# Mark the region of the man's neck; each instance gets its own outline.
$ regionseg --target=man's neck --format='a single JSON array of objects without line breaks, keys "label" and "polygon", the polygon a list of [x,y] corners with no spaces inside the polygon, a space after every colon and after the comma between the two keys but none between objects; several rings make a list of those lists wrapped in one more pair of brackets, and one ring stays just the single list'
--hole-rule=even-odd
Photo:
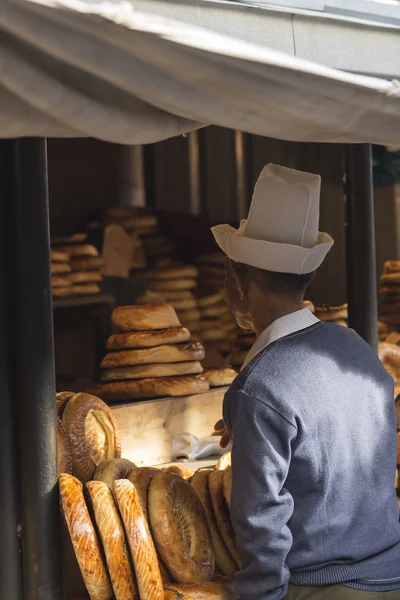
[{"label": "man's neck", "polygon": [[272,323],[283,316],[296,312],[304,308],[302,300],[298,299],[282,299],[281,297],[279,303],[269,304],[258,303],[252,307],[252,316],[255,330],[257,337]]}]

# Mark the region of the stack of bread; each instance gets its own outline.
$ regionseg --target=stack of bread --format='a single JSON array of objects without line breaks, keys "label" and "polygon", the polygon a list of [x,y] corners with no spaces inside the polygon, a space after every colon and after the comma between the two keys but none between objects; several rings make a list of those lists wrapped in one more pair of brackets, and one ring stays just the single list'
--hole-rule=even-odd
[{"label": "stack of bread", "polygon": [[381,279],[379,292],[380,298],[380,321],[386,325],[394,329],[400,329],[400,261],[393,260],[384,262],[383,272]]},{"label": "stack of bread", "polygon": [[256,340],[256,333],[252,330],[238,329],[236,338],[230,358],[230,362],[234,368],[240,370],[247,356],[249,351],[255,342]]},{"label": "stack of bread", "polygon": [[197,302],[194,296],[193,292],[197,287],[198,270],[194,266],[186,265],[177,265],[171,267],[157,268],[149,269],[140,273],[140,277],[144,277],[147,281],[147,288],[150,293],[156,294],[169,304],[174,308],[182,325],[188,328],[192,334],[199,332],[200,328],[200,314]]},{"label": "stack of bread", "polygon": [[348,308],[346,303],[342,305],[336,306],[322,305],[315,308],[315,313],[316,317],[322,321],[330,322],[338,324],[347,327],[348,323]]},{"label": "stack of bread", "polygon": [[199,278],[201,285],[219,290],[224,290],[226,257],[224,253],[218,251],[199,256],[197,260],[197,264],[199,271]]},{"label": "stack of bread", "polygon": [[100,289],[99,284],[102,280],[102,271],[103,261],[95,247],[89,244],[73,243],[75,244],[59,244],[54,246],[51,253],[52,263],[52,276],[53,296],[60,297],[83,295],[91,295],[100,293]]},{"label": "stack of bread", "polygon": [[213,345],[223,353],[229,353],[230,348],[236,334],[236,323],[227,303],[223,291],[217,290],[207,290],[202,289],[199,294],[197,300],[201,320],[199,336],[202,342],[209,345]]},{"label": "stack of bread", "polygon": [[109,352],[101,363],[103,387],[102,396],[110,401],[147,399],[168,396],[180,396],[203,392],[209,389],[208,381],[201,375],[203,368],[200,362],[204,357],[204,348],[200,343],[190,341],[190,330],[182,326],[173,307],[167,304],[118,307],[112,313],[113,326],[120,332],[111,336],[106,344]]},{"label": "stack of bread", "polygon": [[237,600],[232,580],[235,573],[240,567],[240,559],[236,550],[234,534],[230,520],[231,471],[226,458],[218,468],[201,470],[193,473],[176,469],[137,468],[128,461],[111,459],[99,464],[92,481],[83,482],[69,474],[60,474],[60,492],[63,511],[76,557],[91,600],[125,600],[135,598],[140,600]]}]

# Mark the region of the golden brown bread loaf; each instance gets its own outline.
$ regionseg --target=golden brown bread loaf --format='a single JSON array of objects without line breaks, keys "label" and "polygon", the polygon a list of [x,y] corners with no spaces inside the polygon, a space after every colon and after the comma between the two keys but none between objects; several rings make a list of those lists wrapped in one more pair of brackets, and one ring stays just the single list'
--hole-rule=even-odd
[{"label": "golden brown bread loaf", "polygon": [[115,480],[128,478],[131,471],[137,468],[135,464],[128,460],[123,458],[116,458],[114,459],[107,459],[101,462],[97,467],[94,473],[93,478],[94,481],[99,481],[107,484],[111,490]]},{"label": "golden brown bread loaf", "polygon": [[59,237],[55,238],[52,240],[52,244],[59,246],[59,245],[64,244],[76,243],[80,243],[84,242],[87,238],[87,234],[85,233],[76,233],[69,236]]},{"label": "golden brown bread loaf", "polygon": [[101,481],[91,481],[86,484],[97,527],[102,543],[113,590],[114,592],[115,600],[139,600],[138,592],[134,580],[130,564],[128,550],[125,538],[124,528],[110,488],[107,484]]},{"label": "golden brown bread loaf", "polygon": [[[158,469],[150,467],[141,467],[132,471],[128,477],[129,481],[133,484],[137,492],[142,510],[147,523],[150,529],[150,527],[148,508],[148,490],[150,482],[153,477],[158,471]],[[171,582],[171,577],[159,554],[156,550],[160,572],[163,583]]]},{"label": "golden brown bread loaf", "polygon": [[70,258],[68,253],[61,251],[52,249],[51,252],[51,262],[60,263],[68,263]]},{"label": "golden brown bread loaf", "polygon": [[159,305],[123,306],[117,307],[112,314],[112,322],[117,329],[121,332],[143,331],[150,330],[159,330],[174,327],[179,327],[180,323],[174,309],[169,304],[161,304]]},{"label": "golden brown bread loaf", "polygon": [[218,291],[207,295],[200,296],[197,301],[200,308],[204,308],[218,304],[224,300],[224,294],[222,291]]},{"label": "golden brown bread loaf", "polygon": [[216,464],[215,468],[218,470],[222,470],[223,471],[227,469],[229,467],[231,467],[231,452],[225,452],[227,453],[223,454]]},{"label": "golden brown bread loaf", "polygon": [[60,495],[64,514],[74,550],[82,575],[83,579],[91,600],[111,600],[113,594],[107,570],[103,560],[99,541],[88,511],[84,497],[82,483],[72,476],[67,474],[62,474],[59,479],[60,487]]},{"label": "golden brown bread loaf", "polygon": [[69,282],[73,284],[92,283],[96,283],[101,282],[103,278],[101,273],[98,271],[81,271],[77,272],[72,272],[68,274],[68,278]]},{"label": "golden brown bread loaf", "polygon": [[181,465],[170,465],[172,466],[162,468],[162,470],[173,474],[181,476],[182,478],[186,480],[190,479],[194,475],[194,471],[191,470]]},{"label": "golden brown bread loaf", "polygon": [[97,466],[105,459],[121,457],[121,442],[117,422],[112,411],[102,400],[89,394],[79,393],[72,396],[65,407],[62,418],[63,424],[70,440],[73,464],[73,474],[84,482],[91,479]]},{"label": "golden brown bread loaf", "polygon": [[217,387],[231,385],[231,384],[237,376],[237,372],[235,370],[227,368],[223,368],[219,369],[204,369],[203,375],[209,383],[210,387]]},{"label": "golden brown bread loaf", "polygon": [[170,363],[197,360],[199,361],[204,359],[205,353],[203,346],[199,343],[186,343],[177,345],[163,345],[149,348],[119,351],[106,355],[101,364],[101,368],[105,369],[126,366],[143,365],[157,363]]},{"label": "golden brown bread loaf", "polygon": [[97,249],[92,245],[88,244],[73,244],[71,245],[62,245],[58,246],[57,251],[60,251],[71,257],[74,256],[91,256],[98,257],[99,253]]},{"label": "golden brown bread loaf", "polygon": [[70,288],[71,294],[77,296],[91,295],[100,293],[100,287],[95,283],[85,283],[87,284],[72,285]]},{"label": "golden brown bread loaf", "polygon": [[237,567],[223,540],[218,528],[212,505],[208,484],[208,477],[213,469],[203,469],[197,471],[190,480],[190,484],[196,493],[203,506],[208,524],[210,529],[211,536],[215,555],[216,567],[220,572],[232,579],[237,569]]},{"label": "golden brown bread loaf", "polygon": [[190,339],[190,331],[186,328],[181,326],[151,331],[140,331],[116,334],[111,335],[106,344],[106,349],[110,351],[140,348],[152,348],[156,346],[161,346],[165,344],[177,344],[185,342]]},{"label": "golden brown bread loaf", "polygon": [[209,329],[205,330],[201,329],[201,337],[202,341],[206,342],[219,341],[224,340],[226,336],[225,332],[222,328],[214,327],[213,329]]},{"label": "golden brown bread loaf", "polygon": [[241,569],[241,563],[239,555],[236,549],[235,535],[231,523],[229,510],[223,494],[223,487],[224,471],[216,469],[210,472],[208,480],[209,488],[213,510],[217,523],[218,529],[225,544],[238,568]]},{"label": "golden brown bread loaf", "polygon": [[395,344],[385,342],[381,342],[378,346],[378,355],[383,365],[387,371],[393,378],[396,381],[398,381],[400,377],[400,347]]},{"label": "golden brown bread loaf", "polygon": [[145,272],[145,278],[153,280],[170,280],[183,279],[187,278],[189,279],[198,277],[198,271],[196,267],[192,266],[188,266],[179,266],[171,268],[157,269],[149,270]]},{"label": "golden brown bread loaf", "polygon": [[55,288],[63,288],[67,287],[71,285],[71,282],[66,278],[70,276],[70,274],[67,274],[63,276],[61,275],[53,275],[52,278],[52,287]]},{"label": "golden brown bread loaf", "polygon": [[165,596],[165,600],[169,599],[174,600],[237,600],[238,597],[232,581],[224,577],[216,577],[215,580],[200,584],[169,584],[165,586],[165,592],[171,594],[175,593],[177,595]]},{"label": "golden brown bread loaf", "polygon": [[103,381],[112,381],[151,378],[198,374],[204,370],[199,361],[187,361],[185,362],[171,363],[159,363],[140,365],[125,367],[119,367],[108,369],[103,372],[101,377]]},{"label": "golden brown bread loaf", "polygon": [[315,308],[315,313],[318,318],[323,321],[327,321],[331,322],[339,320],[346,320],[348,317],[348,309],[347,304],[336,306],[330,306],[326,305],[320,306]]},{"label": "golden brown bread loaf", "polygon": [[223,492],[225,500],[228,506],[229,510],[231,510],[231,506],[232,484],[232,470],[231,466],[229,466],[222,472],[224,473],[223,478]]},{"label": "golden brown bread loaf", "polygon": [[137,492],[133,484],[127,480],[117,480],[113,486],[113,490],[124,525],[136,577],[140,600],[164,600],[163,586],[156,552],[147,522],[145,518],[142,510]]},{"label": "golden brown bread loaf", "polygon": [[191,290],[197,287],[197,282],[195,279],[187,278],[180,278],[182,279],[158,280],[150,280],[149,285],[149,289],[155,291],[161,292],[165,290]]},{"label": "golden brown bread loaf", "polygon": [[400,272],[400,261],[396,260],[389,260],[391,261],[386,261],[384,264],[384,270],[383,268],[384,273],[387,273]]},{"label": "golden brown bread loaf", "polygon": [[63,392],[58,392],[56,395],[56,401],[57,415],[61,418],[64,411],[66,405],[69,400],[74,394],[74,392],[65,391]]},{"label": "golden brown bread loaf", "polygon": [[203,508],[196,494],[189,484],[182,477],[160,470],[152,479],[149,486],[148,501],[149,514],[152,531],[157,548],[164,563],[175,580],[182,583],[198,583],[211,580],[215,566],[215,558],[209,529]]},{"label": "golden brown bread loaf", "polygon": [[71,268],[70,264],[66,263],[51,262],[51,271],[52,275],[69,273],[71,272]]},{"label": "golden brown bread loaf", "polygon": [[303,307],[310,309],[309,310],[313,313],[315,313],[316,309],[314,305],[311,301],[307,300],[303,301]]},{"label": "golden brown bread loaf", "polygon": [[115,381],[107,384],[106,397],[111,401],[120,401],[134,399],[145,399],[172,396],[174,397],[183,396],[205,392],[209,389],[209,385],[206,379],[201,376],[184,376],[182,377],[171,377],[149,378],[137,380]]},{"label": "golden brown bread loaf", "polygon": [[58,471],[59,475],[62,473],[72,474],[72,457],[70,444],[69,439],[61,420],[58,416],[57,418],[57,434],[58,456]]},{"label": "golden brown bread loaf", "polygon": [[70,261],[71,268],[73,272],[80,271],[93,271],[93,270],[97,271],[104,266],[104,262],[102,258],[98,256],[88,256],[86,257],[72,257]]},{"label": "golden brown bread loaf", "polygon": [[225,302],[221,302],[211,306],[200,308],[201,318],[217,318],[226,313],[230,312],[229,308]]}]

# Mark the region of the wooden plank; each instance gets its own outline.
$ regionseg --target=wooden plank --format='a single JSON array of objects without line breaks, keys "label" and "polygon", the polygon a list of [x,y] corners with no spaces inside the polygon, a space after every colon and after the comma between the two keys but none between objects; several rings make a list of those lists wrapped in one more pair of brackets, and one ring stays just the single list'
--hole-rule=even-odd
[{"label": "wooden plank", "polygon": [[222,417],[222,403],[224,394],[227,388],[219,388],[205,393],[179,398],[171,398],[113,406],[113,410],[119,424],[122,441],[122,456],[132,461],[138,466],[160,465],[171,461],[172,443],[173,436],[178,433],[189,433],[197,437],[205,437],[212,434],[214,424]]}]

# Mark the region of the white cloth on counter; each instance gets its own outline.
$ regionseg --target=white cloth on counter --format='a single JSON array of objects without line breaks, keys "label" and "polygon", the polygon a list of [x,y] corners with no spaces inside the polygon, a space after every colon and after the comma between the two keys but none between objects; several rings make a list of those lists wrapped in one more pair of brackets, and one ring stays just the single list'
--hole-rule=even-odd
[{"label": "white cloth on counter", "polygon": [[198,460],[214,456],[220,456],[231,450],[231,444],[226,448],[222,449],[219,444],[221,439],[220,436],[210,436],[201,438],[197,438],[189,433],[179,433],[174,436],[172,440],[172,456],[173,460],[183,459],[186,460]]}]

